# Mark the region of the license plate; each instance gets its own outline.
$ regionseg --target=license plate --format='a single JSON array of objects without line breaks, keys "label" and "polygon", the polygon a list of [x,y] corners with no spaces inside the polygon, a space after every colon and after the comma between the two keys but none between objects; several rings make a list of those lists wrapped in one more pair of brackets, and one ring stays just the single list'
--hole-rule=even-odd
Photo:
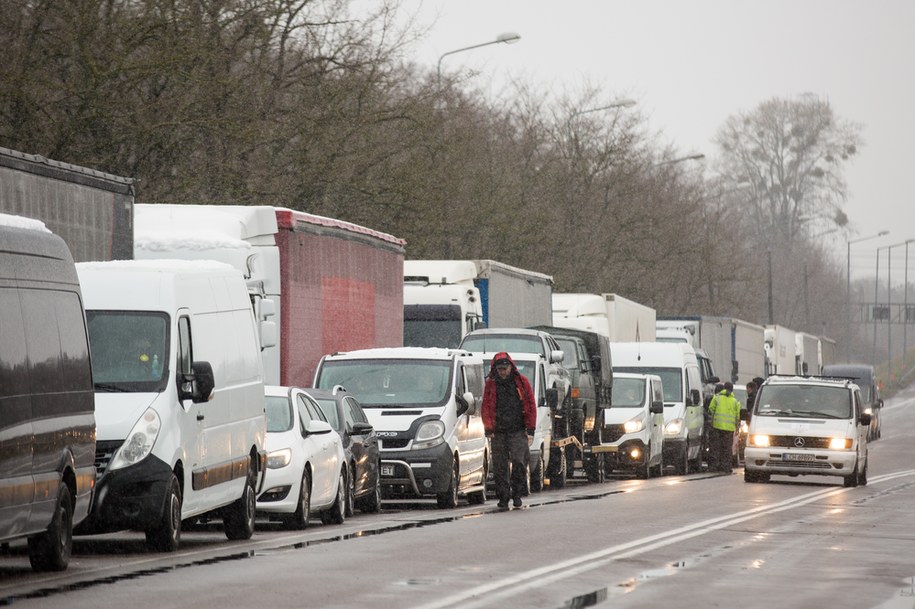
[{"label": "license plate", "polygon": [[385,477],[393,477],[395,473],[395,465],[381,465],[381,475]]},{"label": "license plate", "polygon": [[783,456],[783,461],[801,461],[806,462],[815,460],[815,455],[811,453],[784,453]]}]

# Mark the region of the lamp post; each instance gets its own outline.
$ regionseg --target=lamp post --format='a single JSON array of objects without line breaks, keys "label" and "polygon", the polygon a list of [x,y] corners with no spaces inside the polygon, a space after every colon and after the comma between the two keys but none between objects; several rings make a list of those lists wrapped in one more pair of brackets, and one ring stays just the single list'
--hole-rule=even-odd
[{"label": "lamp post", "polygon": [[[906,246],[906,283],[907,277],[908,243],[915,241],[915,239],[907,239],[906,241],[891,245],[886,247],[887,251],[888,277],[888,287],[887,291],[888,297],[888,309],[889,313],[888,320],[887,342],[888,346],[888,376],[892,379],[892,294],[891,273],[892,249],[899,246]],[[907,322],[905,316],[907,312],[907,285],[906,287],[906,302],[905,306],[906,310],[903,314],[903,323]]]},{"label": "lamp post", "polygon": [[884,236],[889,234],[889,230],[882,230],[876,234],[847,241],[847,283],[846,306],[846,361],[851,361],[850,347],[851,341],[850,283],[851,257],[851,245],[860,242]]},{"label": "lamp post", "polygon": [[442,61],[446,56],[490,45],[503,43],[507,44],[511,44],[520,40],[521,36],[515,32],[501,33],[493,40],[473,45],[452,50],[444,53],[439,57],[437,65],[437,82],[440,87],[441,81],[441,67]]}]

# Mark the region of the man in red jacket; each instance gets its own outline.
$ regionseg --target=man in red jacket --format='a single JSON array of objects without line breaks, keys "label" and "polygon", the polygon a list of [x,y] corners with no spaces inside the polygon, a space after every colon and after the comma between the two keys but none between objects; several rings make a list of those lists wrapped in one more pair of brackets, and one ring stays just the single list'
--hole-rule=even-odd
[{"label": "man in red jacket", "polygon": [[530,458],[529,444],[536,427],[536,406],[533,391],[528,379],[520,373],[508,353],[500,352],[493,358],[490,371],[485,384],[482,406],[482,417],[486,434],[491,442],[494,479],[499,509],[507,509],[510,496],[516,509],[522,505],[521,497],[528,489],[527,471]]}]

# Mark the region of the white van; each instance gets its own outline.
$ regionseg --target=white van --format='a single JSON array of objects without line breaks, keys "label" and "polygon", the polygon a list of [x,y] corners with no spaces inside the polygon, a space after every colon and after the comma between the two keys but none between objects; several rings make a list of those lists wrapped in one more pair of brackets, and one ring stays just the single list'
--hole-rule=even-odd
[{"label": "white van", "polygon": [[179,545],[182,520],[212,515],[222,517],[228,539],[249,539],[253,532],[257,488],[262,484],[266,454],[263,370],[258,334],[244,278],[239,271],[222,262],[152,260],[79,263],[77,269],[85,300],[96,398],[98,484],[93,511],[77,532],[92,533],[131,529],[144,531],[150,549],[173,552]]},{"label": "white van", "polygon": [[763,383],[754,402],[745,452],[745,482],[768,482],[772,474],[842,476],[845,488],[867,484],[868,456],[868,431],[871,420],[858,385],[848,379],[772,376]]},{"label": "white van", "polygon": [[665,422],[663,456],[664,463],[673,465],[678,474],[688,474],[691,468],[696,472],[701,469],[704,416],[702,397],[702,384],[699,367],[694,348],[684,343],[633,342],[629,343],[610,343],[614,372],[652,374],[661,377],[664,393],[664,416]]},{"label": "white van", "polygon": [[631,473],[637,477],[647,479],[655,472],[658,476],[663,475],[664,420],[664,399],[662,381],[659,375],[613,372],[612,407],[603,410],[602,443],[599,450],[604,453],[604,462],[608,474],[619,469]]},{"label": "white van", "polygon": [[481,357],[459,349],[400,347],[360,350],[323,356],[318,365],[314,383],[315,388],[328,389],[340,385],[359,400],[380,441],[382,499],[435,498],[440,508],[456,507],[459,494],[465,495],[472,504],[484,503],[488,460],[487,445],[480,411],[484,383]]}]

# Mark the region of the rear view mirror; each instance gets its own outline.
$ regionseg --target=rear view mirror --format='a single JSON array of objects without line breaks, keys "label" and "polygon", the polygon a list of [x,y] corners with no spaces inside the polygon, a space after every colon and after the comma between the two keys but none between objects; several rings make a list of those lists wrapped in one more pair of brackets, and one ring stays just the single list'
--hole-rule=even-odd
[{"label": "rear view mirror", "polygon": [[468,391],[461,395],[455,396],[457,404],[457,415],[460,416],[464,414],[472,415],[476,414],[476,406],[475,399],[472,393]]},{"label": "rear view mirror", "polygon": [[195,403],[207,402],[212,398],[212,394],[215,387],[215,380],[211,364],[205,361],[198,361],[192,363],[192,372],[189,374],[179,374],[180,379],[179,384],[179,400],[191,399]]},{"label": "rear view mirror", "polygon": [[864,426],[869,426],[873,417],[870,413],[864,412],[859,417],[859,423]]},{"label": "rear view mirror", "polygon": [[656,400],[651,402],[649,409],[649,412],[653,414],[663,414],[664,406],[663,401],[660,400]]},{"label": "rear view mirror", "polygon": [[371,433],[374,428],[371,424],[363,422],[355,422],[352,427],[352,435],[367,435]]},{"label": "rear view mirror", "polygon": [[692,389],[690,392],[691,404],[695,406],[696,405],[700,405],[702,402],[700,391],[697,389]]}]

